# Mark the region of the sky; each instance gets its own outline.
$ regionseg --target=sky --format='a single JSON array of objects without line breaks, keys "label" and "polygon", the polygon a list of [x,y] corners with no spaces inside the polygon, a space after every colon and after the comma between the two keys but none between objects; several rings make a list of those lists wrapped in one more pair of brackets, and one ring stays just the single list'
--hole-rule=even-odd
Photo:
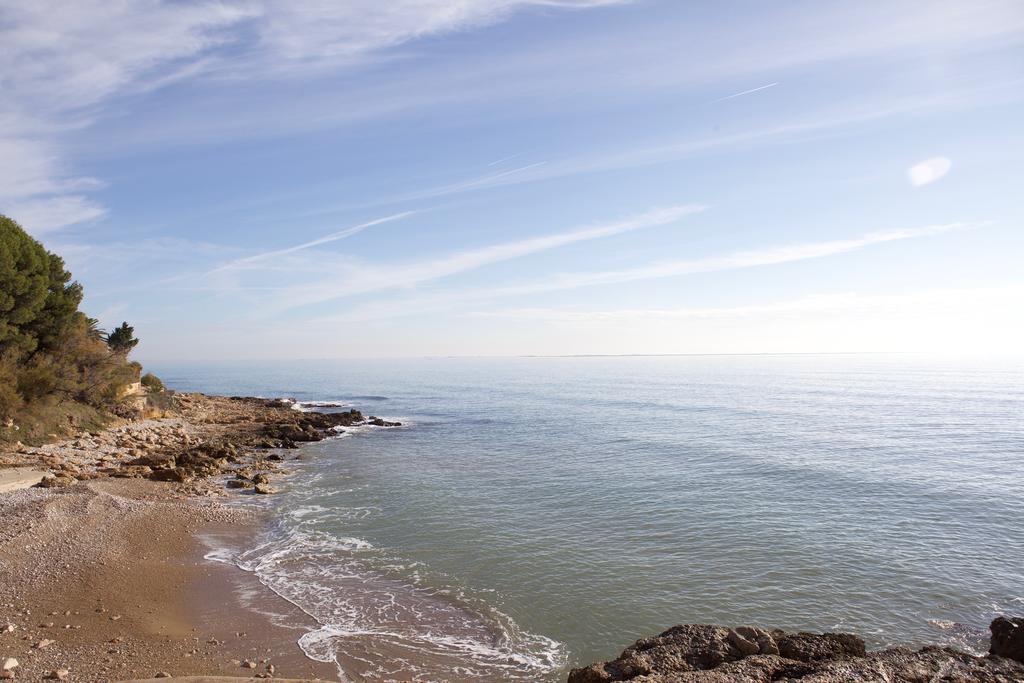
[{"label": "sky", "polygon": [[1024,350],[1024,5],[1018,0],[715,1],[639,0],[230,0],[211,2],[144,0],[0,1],[0,209],[64,259],[87,293],[82,307],[109,329],[124,320],[135,326],[142,360],[335,358],[494,355],[757,353],[900,351],[1001,355]]}]

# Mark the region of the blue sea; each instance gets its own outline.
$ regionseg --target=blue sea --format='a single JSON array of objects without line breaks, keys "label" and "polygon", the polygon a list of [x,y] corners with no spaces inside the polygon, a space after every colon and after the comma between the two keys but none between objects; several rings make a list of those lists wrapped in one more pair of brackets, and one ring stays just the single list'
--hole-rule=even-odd
[{"label": "blue sea", "polygon": [[278,496],[258,498],[277,513],[255,546],[235,549],[232,560],[310,615],[321,626],[305,631],[298,644],[313,658],[335,662],[347,680],[562,681],[568,667],[614,656],[634,640],[685,622],[856,632],[871,645],[946,643],[975,651],[987,647],[987,623],[998,613],[1024,614],[1024,363],[944,360],[907,355],[748,356],[379,360],[148,364],[170,387],[181,390],[338,402],[405,425],[397,429],[366,428],[303,448]]}]

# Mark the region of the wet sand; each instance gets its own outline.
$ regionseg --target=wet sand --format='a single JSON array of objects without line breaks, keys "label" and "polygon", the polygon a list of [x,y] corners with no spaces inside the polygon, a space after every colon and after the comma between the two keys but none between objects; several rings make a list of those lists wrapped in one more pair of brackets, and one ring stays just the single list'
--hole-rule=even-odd
[{"label": "wet sand", "polygon": [[306,659],[295,642],[310,619],[240,569],[203,559],[206,549],[199,536],[210,533],[246,536],[253,534],[261,520],[251,512],[228,508],[203,497],[181,497],[172,484],[139,479],[99,479],[56,489],[26,489],[0,495],[0,657],[17,659],[14,680],[38,680],[65,669],[67,681],[145,680],[161,674],[277,677],[336,680],[335,666]]}]

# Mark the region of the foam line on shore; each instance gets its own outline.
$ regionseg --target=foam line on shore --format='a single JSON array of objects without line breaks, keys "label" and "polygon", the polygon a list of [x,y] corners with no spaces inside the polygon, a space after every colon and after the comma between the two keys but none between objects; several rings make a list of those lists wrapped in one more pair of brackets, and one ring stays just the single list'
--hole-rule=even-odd
[{"label": "foam line on shore", "polygon": [[364,539],[326,532],[321,528],[329,516],[342,525],[375,512],[365,507],[328,507],[308,500],[321,476],[315,460],[295,473],[307,481],[275,499],[270,526],[252,547],[241,551],[224,546],[210,548],[205,559],[228,564],[254,574],[260,583],[320,625],[299,637],[298,646],[310,660],[335,663],[343,680],[381,666],[400,669],[409,680],[435,680],[445,672],[462,671],[466,676],[527,681],[543,680],[566,663],[567,656],[562,643],[521,630],[509,616],[451,586],[424,583],[429,568],[400,558]]}]

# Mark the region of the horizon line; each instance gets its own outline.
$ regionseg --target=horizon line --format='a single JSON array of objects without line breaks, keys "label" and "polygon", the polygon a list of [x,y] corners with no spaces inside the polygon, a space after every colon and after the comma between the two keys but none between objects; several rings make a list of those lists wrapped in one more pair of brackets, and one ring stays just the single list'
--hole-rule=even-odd
[{"label": "horizon line", "polygon": [[778,356],[902,355],[921,355],[954,356],[980,355],[1005,357],[1013,354],[997,353],[974,354],[961,351],[919,350],[883,350],[879,351],[819,351],[733,352],[645,353],[601,354],[506,354],[502,355],[476,354],[441,355],[313,357],[240,359],[236,358],[176,359],[152,359],[139,361],[143,363],[241,363],[264,362],[290,362],[294,361],[311,362],[333,361],[400,360],[488,359],[595,358],[676,357],[699,357]]}]

